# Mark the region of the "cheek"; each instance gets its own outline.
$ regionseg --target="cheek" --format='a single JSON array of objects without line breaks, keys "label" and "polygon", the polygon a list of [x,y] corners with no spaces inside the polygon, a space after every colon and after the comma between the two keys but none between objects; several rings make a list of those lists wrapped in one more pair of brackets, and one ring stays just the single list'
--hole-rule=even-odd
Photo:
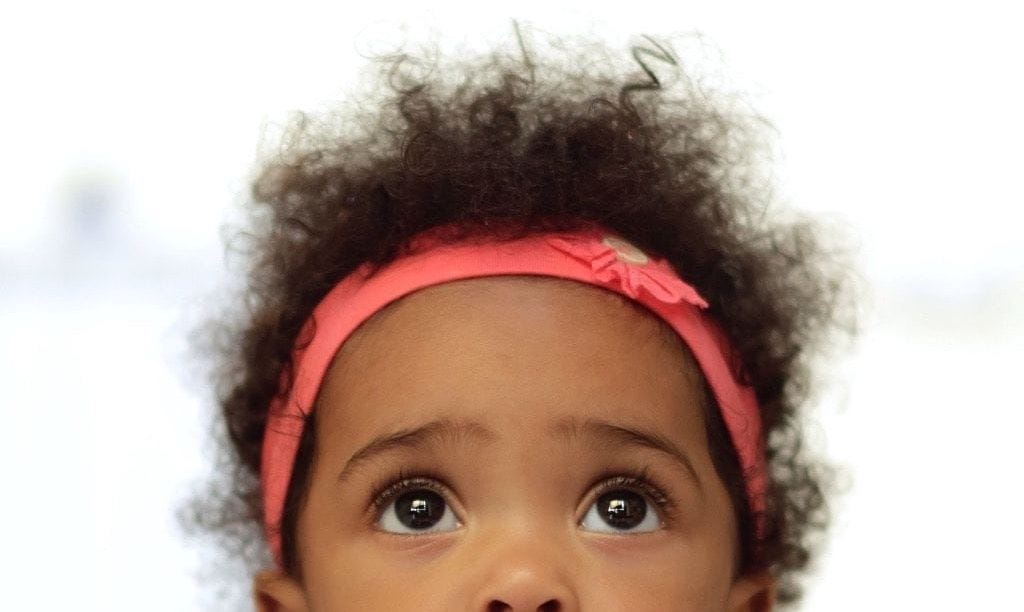
[{"label": "cheek", "polygon": [[[409,546],[382,546],[369,542],[356,542],[334,547],[328,555],[319,557],[317,567],[307,576],[306,587],[314,609],[335,611],[378,610],[415,610],[429,612],[465,608],[463,589],[469,570],[462,559],[453,554],[454,548],[448,543],[436,540],[428,543],[419,542]],[[462,606],[452,607],[452,602],[463,599]]]},{"label": "cheek", "polygon": [[594,546],[594,553],[590,556],[591,568],[582,593],[588,609],[672,611],[685,612],[715,609],[714,602],[720,602],[728,588],[729,576],[727,568],[716,555],[707,556],[707,546],[701,541],[686,541],[681,538],[675,538],[656,546],[640,544],[636,541],[627,543],[610,541],[607,545]]}]

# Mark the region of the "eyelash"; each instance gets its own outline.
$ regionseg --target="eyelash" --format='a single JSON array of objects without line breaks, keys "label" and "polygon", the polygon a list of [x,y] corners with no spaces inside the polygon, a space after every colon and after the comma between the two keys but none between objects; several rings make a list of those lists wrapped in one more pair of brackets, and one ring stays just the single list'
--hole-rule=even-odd
[{"label": "eyelash", "polygon": [[444,497],[448,497],[448,488],[438,482],[443,482],[443,478],[434,473],[428,472],[420,472],[415,475],[403,468],[396,473],[379,481],[372,488],[372,499],[371,506],[373,510],[373,519],[377,520],[390,503],[407,490],[422,488],[430,490]]},{"label": "eyelash", "polygon": [[591,488],[596,487],[591,503],[607,492],[619,489],[627,489],[639,492],[646,498],[653,502],[659,510],[666,525],[673,521],[677,513],[678,503],[673,497],[666,493],[668,489],[660,484],[656,478],[651,475],[649,465],[638,470],[634,469],[618,470],[614,472],[607,472],[597,479]]},{"label": "eyelash", "polygon": [[[627,489],[637,491],[656,505],[666,523],[670,523],[676,515],[678,504],[674,498],[665,493],[666,488],[660,485],[655,478],[651,476],[649,465],[639,469],[630,469],[605,472],[591,484],[588,490],[595,489],[590,504],[606,492],[621,489]],[[443,484],[443,478],[432,472],[421,472],[414,474],[403,468],[396,473],[379,481],[372,488],[371,504],[373,521],[378,521],[389,504],[406,491],[421,488],[430,490],[444,497],[448,497],[448,487]]]}]

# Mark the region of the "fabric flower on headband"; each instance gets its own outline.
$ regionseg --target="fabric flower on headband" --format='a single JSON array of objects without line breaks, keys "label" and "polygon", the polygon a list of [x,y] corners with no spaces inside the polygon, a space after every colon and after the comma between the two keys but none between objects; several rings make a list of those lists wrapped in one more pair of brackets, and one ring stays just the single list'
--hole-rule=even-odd
[{"label": "fabric flower on headband", "polygon": [[609,285],[619,285],[627,295],[635,299],[639,297],[641,288],[658,300],[668,303],[686,302],[704,310],[709,305],[692,286],[682,281],[668,263],[662,259],[654,259],[624,239],[607,233],[600,241],[564,236],[553,236],[545,238],[550,245],[585,263],[589,263],[596,278]]}]

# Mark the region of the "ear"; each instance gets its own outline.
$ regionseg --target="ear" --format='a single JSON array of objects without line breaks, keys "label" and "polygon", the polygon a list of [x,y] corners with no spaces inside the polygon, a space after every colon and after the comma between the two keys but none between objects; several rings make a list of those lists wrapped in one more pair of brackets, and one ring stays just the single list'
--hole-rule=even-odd
[{"label": "ear", "polygon": [[775,578],[770,572],[762,572],[740,577],[733,583],[728,596],[726,608],[729,612],[771,612],[775,606],[777,586]]},{"label": "ear", "polygon": [[297,580],[279,571],[267,570],[257,574],[254,580],[253,593],[257,612],[308,612],[308,607],[303,589]]}]

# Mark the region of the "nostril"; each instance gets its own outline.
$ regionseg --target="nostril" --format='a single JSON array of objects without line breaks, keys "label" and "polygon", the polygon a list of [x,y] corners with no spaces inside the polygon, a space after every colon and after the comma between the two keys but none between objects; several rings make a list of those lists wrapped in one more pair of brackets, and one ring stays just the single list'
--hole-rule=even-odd
[{"label": "nostril", "polygon": [[[542,604],[538,607],[536,612],[562,612],[562,605],[556,600],[552,599]],[[514,612],[511,606],[501,601],[495,600],[489,604],[487,612]]]}]

